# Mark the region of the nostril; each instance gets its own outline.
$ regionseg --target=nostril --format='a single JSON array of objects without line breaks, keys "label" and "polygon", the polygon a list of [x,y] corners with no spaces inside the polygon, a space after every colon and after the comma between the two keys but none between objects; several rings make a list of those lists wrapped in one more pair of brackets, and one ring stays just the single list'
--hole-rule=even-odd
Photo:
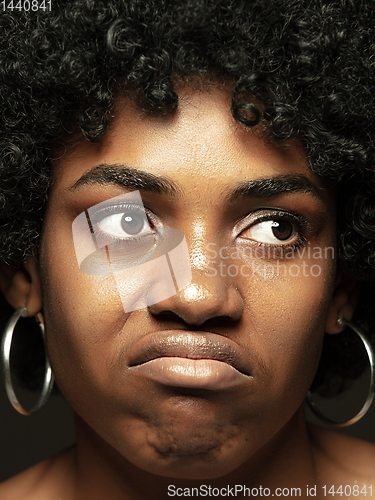
[{"label": "nostril", "polygon": [[163,321],[169,323],[173,323],[174,328],[183,324],[184,328],[189,327],[190,331],[195,329],[212,331],[221,328],[233,328],[234,324],[238,323],[239,318],[233,318],[228,315],[220,315],[208,318],[200,316],[188,316],[185,314],[180,314],[168,309],[156,311],[149,308],[152,315],[159,321]]},{"label": "nostril", "polygon": [[244,310],[244,304],[241,294],[236,288],[227,286],[220,280],[212,280],[209,287],[199,283],[191,283],[172,297],[154,304],[148,306],[149,312],[160,319],[162,313],[165,318],[178,318],[186,324],[193,326],[199,326],[205,324],[206,321],[219,317],[221,322],[229,318],[232,324],[241,317]]}]

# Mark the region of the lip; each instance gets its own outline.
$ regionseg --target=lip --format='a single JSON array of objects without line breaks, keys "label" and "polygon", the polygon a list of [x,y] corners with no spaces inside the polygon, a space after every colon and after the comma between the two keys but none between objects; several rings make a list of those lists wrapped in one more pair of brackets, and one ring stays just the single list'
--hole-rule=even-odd
[{"label": "lip", "polygon": [[129,369],[134,375],[143,376],[161,384],[170,386],[214,390],[221,390],[235,387],[248,383],[252,379],[251,370],[248,358],[244,350],[237,344],[231,340],[217,334],[206,332],[193,332],[178,330],[171,330],[147,334],[134,345],[128,354]]}]

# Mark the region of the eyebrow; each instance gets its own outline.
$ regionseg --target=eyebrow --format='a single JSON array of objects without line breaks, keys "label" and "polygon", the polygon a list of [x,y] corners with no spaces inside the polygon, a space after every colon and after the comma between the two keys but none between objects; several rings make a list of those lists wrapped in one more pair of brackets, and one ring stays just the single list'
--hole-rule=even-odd
[{"label": "eyebrow", "polygon": [[[174,197],[181,192],[176,183],[167,177],[159,176],[140,170],[129,167],[122,164],[101,164],[94,167],[89,171],[84,174],[68,189],[73,191],[85,185],[113,185],[161,194],[166,194]],[[321,202],[325,201],[321,188],[319,188],[305,176],[301,174],[285,174],[276,176],[256,179],[240,182],[230,194],[227,199],[231,202],[252,197],[265,198],[270,198],[289,193],[297,192],[311,194]]]},{"label": "eyebrow", "polygon": [[140,190],[161,194],[167,194],[175,197],[179,193],[179,189],[175,183],[166,177],[153,175],[153,174],[136,169],[120,164],[101,164],[94,167],[89,171],[82,175],[68,190],[73,191],[85,185],[115,185],[126,188],[130,188]]},{"label": "eyebrow", "polygon": [[311,194],[321,202],[325,202],[325,198],[323,194],[323,189],[318,187],[304,175],[300,174],[285,174],[267,178],[263,178],[241,182],[233,191],[228,198],[231,203],[240,199],[245,199],[250,197],[269,198],[274,197],[288,193],[304,193]]}]

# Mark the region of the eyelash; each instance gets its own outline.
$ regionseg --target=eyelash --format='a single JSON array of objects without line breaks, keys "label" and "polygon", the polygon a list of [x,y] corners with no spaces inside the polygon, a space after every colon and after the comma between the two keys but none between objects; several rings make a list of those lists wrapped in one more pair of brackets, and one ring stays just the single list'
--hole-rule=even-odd
[{"label": "eyelash", "polygon": [[[294,251],[306,244],[307,240],[305,236],[309,229],[309,225],[305,218],[298,214],[292,214],[288,212],[273,211],[258,216],[249,224],[240,231],[239,237],[243,240],[259,247],[268,248],[273,250],[273,252],[278,252],[278,256],[282,257],[284,255],[289,251]],[[295,228],[298,238],[293,244],[282,244],[278,245],[269,243],[264,243],[248,238],[241,238],[241,234],[255,225],[267,221],[275,221],[277,220],[287,221],[292,224]]]},{"label": "eyelash", "polygon": [[138,244],[141,245],[147,236],[147,235],[129,238],[122,238],[113,236],[101,230],[98,223],[105,217],[112,214],[121,213],[127,211],[135,211],[139,213],[143,216],[146,215],[147,220],[154,235],[158,235],[156,229],[152,221],[152,214],[148,208],[133,204],[123,204],[119,205],[111,205],[95,213],[92,218],[92,225],[95,229],[95,236],[101,240],[101,246],[110,245],[115,248],[121,244],[126,246],[128,245],[133,247]]},{"label": "eyelash", "polygon": [[[281,257],[289,251],[294,251],[303,246],[307,240],[305,235],[309,230],[309,225],[305,218],[298,214],[292,214],[288,212],[272,211],[257,216],[252,222],[241,229],[239,237],[248,244],[256,245],[257,247],[270,248]],[[100,238],[102,244],[115,246],[123,245],[136,246],[137,244],[141,245],[147,236],[143,236],[130,238],[121,238],[112,236],[99,228],[98,222],[108,215],[128,211],[136,211],[146,217],[154,236],[157,237],[158,233],[153,220],[154,218],[153,214],[148,208],[133,204],[123,204],[119,205],[110,205],[94,214],[92,218],[92,224],[95,229],[95,233],[96,237]],[[282,244],[278,245],[269,243],[260,242],[247,238],[241,238],[241,234],[255,225],[261,222],[283,220],[292,224],[295,228],[298,238],[293,244]],[[253,213],[241,220],[244,221],[250,217],[255,215],[254,211]]]}]

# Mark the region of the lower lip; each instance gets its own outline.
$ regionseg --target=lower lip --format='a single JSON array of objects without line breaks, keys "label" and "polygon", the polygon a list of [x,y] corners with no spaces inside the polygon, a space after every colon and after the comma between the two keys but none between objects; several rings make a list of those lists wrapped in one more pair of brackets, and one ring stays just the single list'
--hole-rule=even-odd
[{"label": "lower lip", "polygon": [[248,383],[252,377],[243,374],[227,363],[210,359],[193,359],[177,357],[160,357],[144,363],[130,367],[132,373],[143,376],[159,383],[170,386],[199,389],[216,390],[223,390],[239,386]]}]

